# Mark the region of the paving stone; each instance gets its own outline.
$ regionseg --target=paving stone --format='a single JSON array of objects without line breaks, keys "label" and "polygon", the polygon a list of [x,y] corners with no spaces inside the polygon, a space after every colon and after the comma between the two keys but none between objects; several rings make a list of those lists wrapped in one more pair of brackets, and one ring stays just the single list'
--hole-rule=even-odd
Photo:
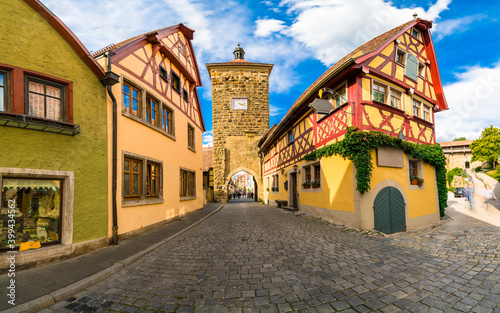
[{"label": "paving stone", "polygon": [[[478,227],[457,228],[441,224],[433,228],[424,228],[386,236],[381,236],[326,223],[305,215],[298,216],[257,203],[228,204],[223,210],[197,226],[167,242],[105,280],[49,308],[53,311],[95,310],[99,312],[155,311],[160,312],[229,312],[233,313],[282,312],[331,312],[335,310],[345,312],[483,312],[499,309],[500,285],[500,235],[494,228]],[[448,234],[457,238],[453,242],[429,238]]]}]

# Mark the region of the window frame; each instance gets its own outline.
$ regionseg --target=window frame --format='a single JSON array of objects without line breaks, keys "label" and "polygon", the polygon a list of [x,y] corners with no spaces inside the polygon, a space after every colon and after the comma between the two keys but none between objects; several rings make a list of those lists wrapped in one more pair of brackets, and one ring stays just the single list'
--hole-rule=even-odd
[{"label": "window frame", "polygon": [[[137,86],[131,83],[127,80],[123,80],[122,87],[122,97],[123,109],[126,113],[136,117],[139,119],[142,119],[142,95],[144,91],[145,90],[143,90]],[[133,105],[133,101],[135,98],[134,99],[133,94],[134,88],[138,93],[137,101],[138,100],[137,114],[134,114]],[[129,98],[130,103],[129,101],[130,108],[127,109],[126,105],[125,104],[125,96],[126,94]],[[126,86],[130,89],[130,93],[125,93],[124,86]]]},{"label": "window frame", "polygon": [[418,77],[422,78],[424,81],[426,77],[426,65],[423,63],[419,61],[418,66],[418,71],[417,69],[418,75]]},{"label": "window frame", "polygon": [[[158,126],[158,109],[161,105],[162,106],[160,101],[153,97],[148,93],[146,95],[146,122],[149,123],[154,126]],[[153,109],[152,103],[154,102],[156,105],[156,109]],[[150,121],[147,120],[150,119]],[[154,115],[154,120],[153,118]]]},{"label": "window frame", "polygon": [[[414,98],[412,98],[412,114],[413,116],[418,118],[422,118],[422,101],[418,100]],[[418,108],[418,115],[415,114],[416,110],[414,109]],[[418,104],[417,106],[415,105]]]},{"label": "window frame", "polygon": [[181,92],[181,80],[179,75],[177,75],[172,69],[171,74],[171,83],[172,89],[176,91],[176,92],[180,94]]},{"label": "window frame", "polygon": [[[407,169],[408,181],[408,186],[409,190],[420,190],[425,188],[425,182],[424,171],[423,167],[424,165],[422,160],[412,158],[411,156],[407,154],[407,163],[408,171]],[[411,179],[414,175],[424,180],[424,182],[422,186],[415,185],[411,185]],[[413,164],[414,166],[411,165]]]},{"label": "window frame", "polygon": [[[122,151],[122,175],[120,180],[122,185],[121,191],[122,207],[129,207],[153,204],[159,204],[164,202],[163,196],[164,182],[164,172],[163,161],[137,154],[132,152]],[[124,177],[126,159],[134,160],[140,164],[141,171],[139,176],[140,188],[139,186],[140,196],[125,196]],[[150,167],[148,166],[149,164],[157,166],[157,195],[148,195],[149,191],[150,182],[148,182],[151,178],[148,172]],[[132,181],[130,186],[132,187]]]},{"label": "window frame", "polygon": [[180,167],[179,174],[179,193],[180,201],[193,200],[197,198],[196,185],[196,171],[186,168]]},{"label": "window frame", "polygon": [[420,41],[420,39],[421,31],[414,27],[413,26],[410,32],[410,35]]},{"label": "window frame", "polygon": [[289,145],[293,143],[295,139],[293,129],[291,129],[287,131],[286,139],[287,141],[287,145]]},{"label": "window frame", "polygon": [[[137,84],[134,83],[129,79],[123,76],[122,81],[122,95],[124,95],[124,86],[131,86],[141,93],[141,101],[138,103],[141,108],[140,117],[129,112],[125,107],[125,100],[122,99],[123,106],[122,107],[122,115],[153,129],[154,130],[159,132],[175,141],[175,111],[171,107],[148,91]],[[162,111],[165,106],[171,113],[171,131],[167,132],[163,127],[163,120]],[[154,113],[150,105],[150,101],[154,101],[157,106]],[[153,124],[150,117],[153,112],[156,119]]]},{"label": "window frame", "polygon": [[[322,168],[321,161],[313,161],[302,164],[302,169],[301,170],[303,174],[301,180],[301,190],[305,192],[321,192],[323,184],[322,181]],[[314,186],[314,181],[319,180],[319,186]],[[309,176],[309,185],[304,185],[308,180]]]},{"label": "window frame", "polygon": [[[396,109],[403,111],[405,107],[404,102],[404,91],[383,82],[377,80],[373,80],[372,85],[372,93],[371,91],[373,101],[375,102],[384,104]],[[375,86],[376,85],[385,88],[385,102],[382,102],[374,99],[374,90],[373,86]],[[393,97],[392,93],[399,93],[400,97],[399,98],[399,107],[395,107],[392,105],[392,101]]]},{"label": "window frame", "polygon": [[188,149],[193,150],[191,151],[196,152],[195,133],[195,128],[189,122],[188,124],[187,136],[188,138]]},{"label": "window frame", "polygon": [[[66,122],[67,118],[67,110],[66,89],[66,85],[58,83],[48,79],[30,75],[25,73],[24,80],[24,111],[25,115],[32,117],[46,120],[50,120],[62,122]],[[36,93],[43,96],[44,96],[44,116],[38,116],[30,113],[30,93],[35,93],[30,90],[29,84],[31,80],[32,81],[38,83],[44,84],[44,94]],[[47,98],[57,98],[51,96],[47,94],[47,85],[60,89],[60,99],[59,97],[60,105],[60,119],[47,118]]]},{"label": "window frame", "polygon": [[[387,98],[388,92],[387,94],[388,86],[384,84],[374,80],[372,84],[372,101],[381,103],[386,104],[387,104]],[[380,99],[380,94],[377,100],[375,96],[376,89],[375,88],[375,87],[377,86],[384,89],[384,94],[383,92],[384,98],[382,102]],[[381,93],[379,92],[381,91],[377,90],[379,94]]]},{"label": "window frame", "polygon": [[160,78],[161,78],[168,83],[168,72],[165,68],[160,65],[159,68],[159,74]]},{"label": "window frame", "polygon": [[277,173],[271,175],[272,179],[272,182],[271,189],[270,189],[272,193],[279,193],[279,174]]},{"label": "window frame", "polygon": [[[141,198],[142,194],[142,179],[143,175],[142,170],[142,161],[134,158],[129,157],[125,157],[124,160],[122,175],[123,192],[123,196],[125,200],[136,200]],[[133,194],[133,188],[134,186],[133,177],[136,173],[138,176],[138,187],[137,185],[138,194],[136,195]],[[125,194],[125,187],[124,178],[127,173],[129,176],[129,195]],[[134,163],[138,164],[138,173],[133,172],[133,165]],[[129,169],[127,172],[124,165],[129,162]]]},{"label": "window frame", "polygon": [[[402,65],[404,67],[406,66],[407,54],[408,53],[404,50],[400,48],[397,48],[395,56],[395,62],[398,64]],[[403,56],[401,57],[402,61],[398,60],[398,57],[399,55]]]},{"label": "window frame", "polygon": [[183,98],[185,101],[189,101],[189,95],[188,91],[184,88],[183,89]]},{"label": "window frame", "polygon": [[[164,132],[173,136],[175,132],[174,131],[174,122],[173,124],[174,118],[174,112],[170,107],[165,104],[162,104],[161,107],[162,107],[161,116],[160,121],[161,119],[161,127]],[[163,120],[164,120],[165,114],[164,116],[164,111],[170,112],[169,113],[169,117],[165,119],[170,122],[168,122],[169,128],[169,130],[166,129],[166,125]]]},{"label": "window frame", "polygon": [[[147,165],[147,169],[146,173],[147,177],[146,182],[147,182],[146,187],[146,194],[148,198],[157,198],[159,197],[160,177],[160,165],[154,162],[147,161],[146,163]],[[151,187],[153,186],[153,178],[156,178],[156,182],[155,185],[156,189],[156,193],[152,193]],[[156,174],[154,176],[153,173],[153,167],[157,168]]]},{"label": "window frame", "polygon": [[[389,102],[388,104],[392,107],[401,110],[403,110],[403,92],[398,90],[394,88],[389,88]],[[392,101],[394,98],[399,99],[399,106],[397,107],[393,105],[393,101]],[[392,95],[395,94],[399,94],[399,98]]]},{"label": "window frame", "polygon": [[179,41],[178,44],[178,49],[181,54],[182,55],[186,55],[183,53],[185,53],[184,49],[185,50],[184,44]]},{"label": "window frame", "polygon": [[3,109],[0,109],[0,112],[11,112],[10,101],[10,93],[11,95],[10,88],[10,71],[0,69],[0,75],[4,76],[3,80],[3,84],[0,88],[3,88],[3,99],[0,99],[0,101],[3,101]]}]

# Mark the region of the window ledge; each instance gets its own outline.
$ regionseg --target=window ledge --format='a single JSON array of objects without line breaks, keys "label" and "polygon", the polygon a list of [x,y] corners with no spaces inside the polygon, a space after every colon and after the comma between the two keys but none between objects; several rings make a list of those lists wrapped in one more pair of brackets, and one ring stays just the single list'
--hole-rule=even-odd
[{"label": "window ledge", "polygon": [[169,133],[165,131],[161,128],[148,122],[132,114],[127,112],[124,110],[122,110],[122,115],[131,119],[137,122],[154,130],[158,132],[175,141],[176,141],[176,138],[174,134]]},{"label": "window ledge", "polygon": [[188,146],[188,149],[191,150],[191,151],[196,153],[196,149],[190,146]]},{"label": "window ledge", "polygon": [[183,201],[194,200],[198,198],[195,196],[190,196],[182,197],[181,195],[180,200],[181,201]]},{"label": "window ledge", "polygon": [[4,112],[0,112],[0,126],[6,126],[11,127],[28,129],[60,134],[72,136],[79,134],[81,131],[80,126],[75,124],[41,118],[22,114],[10,113]]},{"label": "window ledge", "polygon": [[160,197],[158,198],[141,199],[133,200],[123,200],[122,203],[122,207],[130,207],[146,205],[159,204],[163,203],[164,201],[164,199]]}]

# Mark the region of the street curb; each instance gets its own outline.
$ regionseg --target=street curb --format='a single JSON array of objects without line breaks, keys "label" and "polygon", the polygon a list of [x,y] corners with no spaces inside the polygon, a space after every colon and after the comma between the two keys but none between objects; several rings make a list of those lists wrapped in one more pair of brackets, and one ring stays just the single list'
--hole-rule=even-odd
[{"label": "street curb", "polygon": [[220,211],[226,204],[225,202],[212,212],[203,218],[178,232],[147,248],[111,266],[82,280],[45,295],[9,309],[2,311],[8,313],[32,313],[40,311],[68,298],[69,297],[89,287],[98,283],[116,273],[125,267],[129,265],[158,247],[196,226]]}]

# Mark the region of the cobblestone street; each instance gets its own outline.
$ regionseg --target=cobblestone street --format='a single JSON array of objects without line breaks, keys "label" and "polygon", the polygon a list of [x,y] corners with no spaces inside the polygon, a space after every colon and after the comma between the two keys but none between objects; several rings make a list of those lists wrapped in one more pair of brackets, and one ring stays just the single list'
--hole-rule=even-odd
[{"label": "cobblestone street", "polygon": [[499,250],[500,234],[495,226],[483,226],[447,229],[443,226],[388,236],[338,227],[304,215],[297,215],[257,203],[233,203],[227,205],[218,213],[196,227],[166,243],[116,274],[86,290],[42,312],[331,312],[500,312],[500,259]]}]

